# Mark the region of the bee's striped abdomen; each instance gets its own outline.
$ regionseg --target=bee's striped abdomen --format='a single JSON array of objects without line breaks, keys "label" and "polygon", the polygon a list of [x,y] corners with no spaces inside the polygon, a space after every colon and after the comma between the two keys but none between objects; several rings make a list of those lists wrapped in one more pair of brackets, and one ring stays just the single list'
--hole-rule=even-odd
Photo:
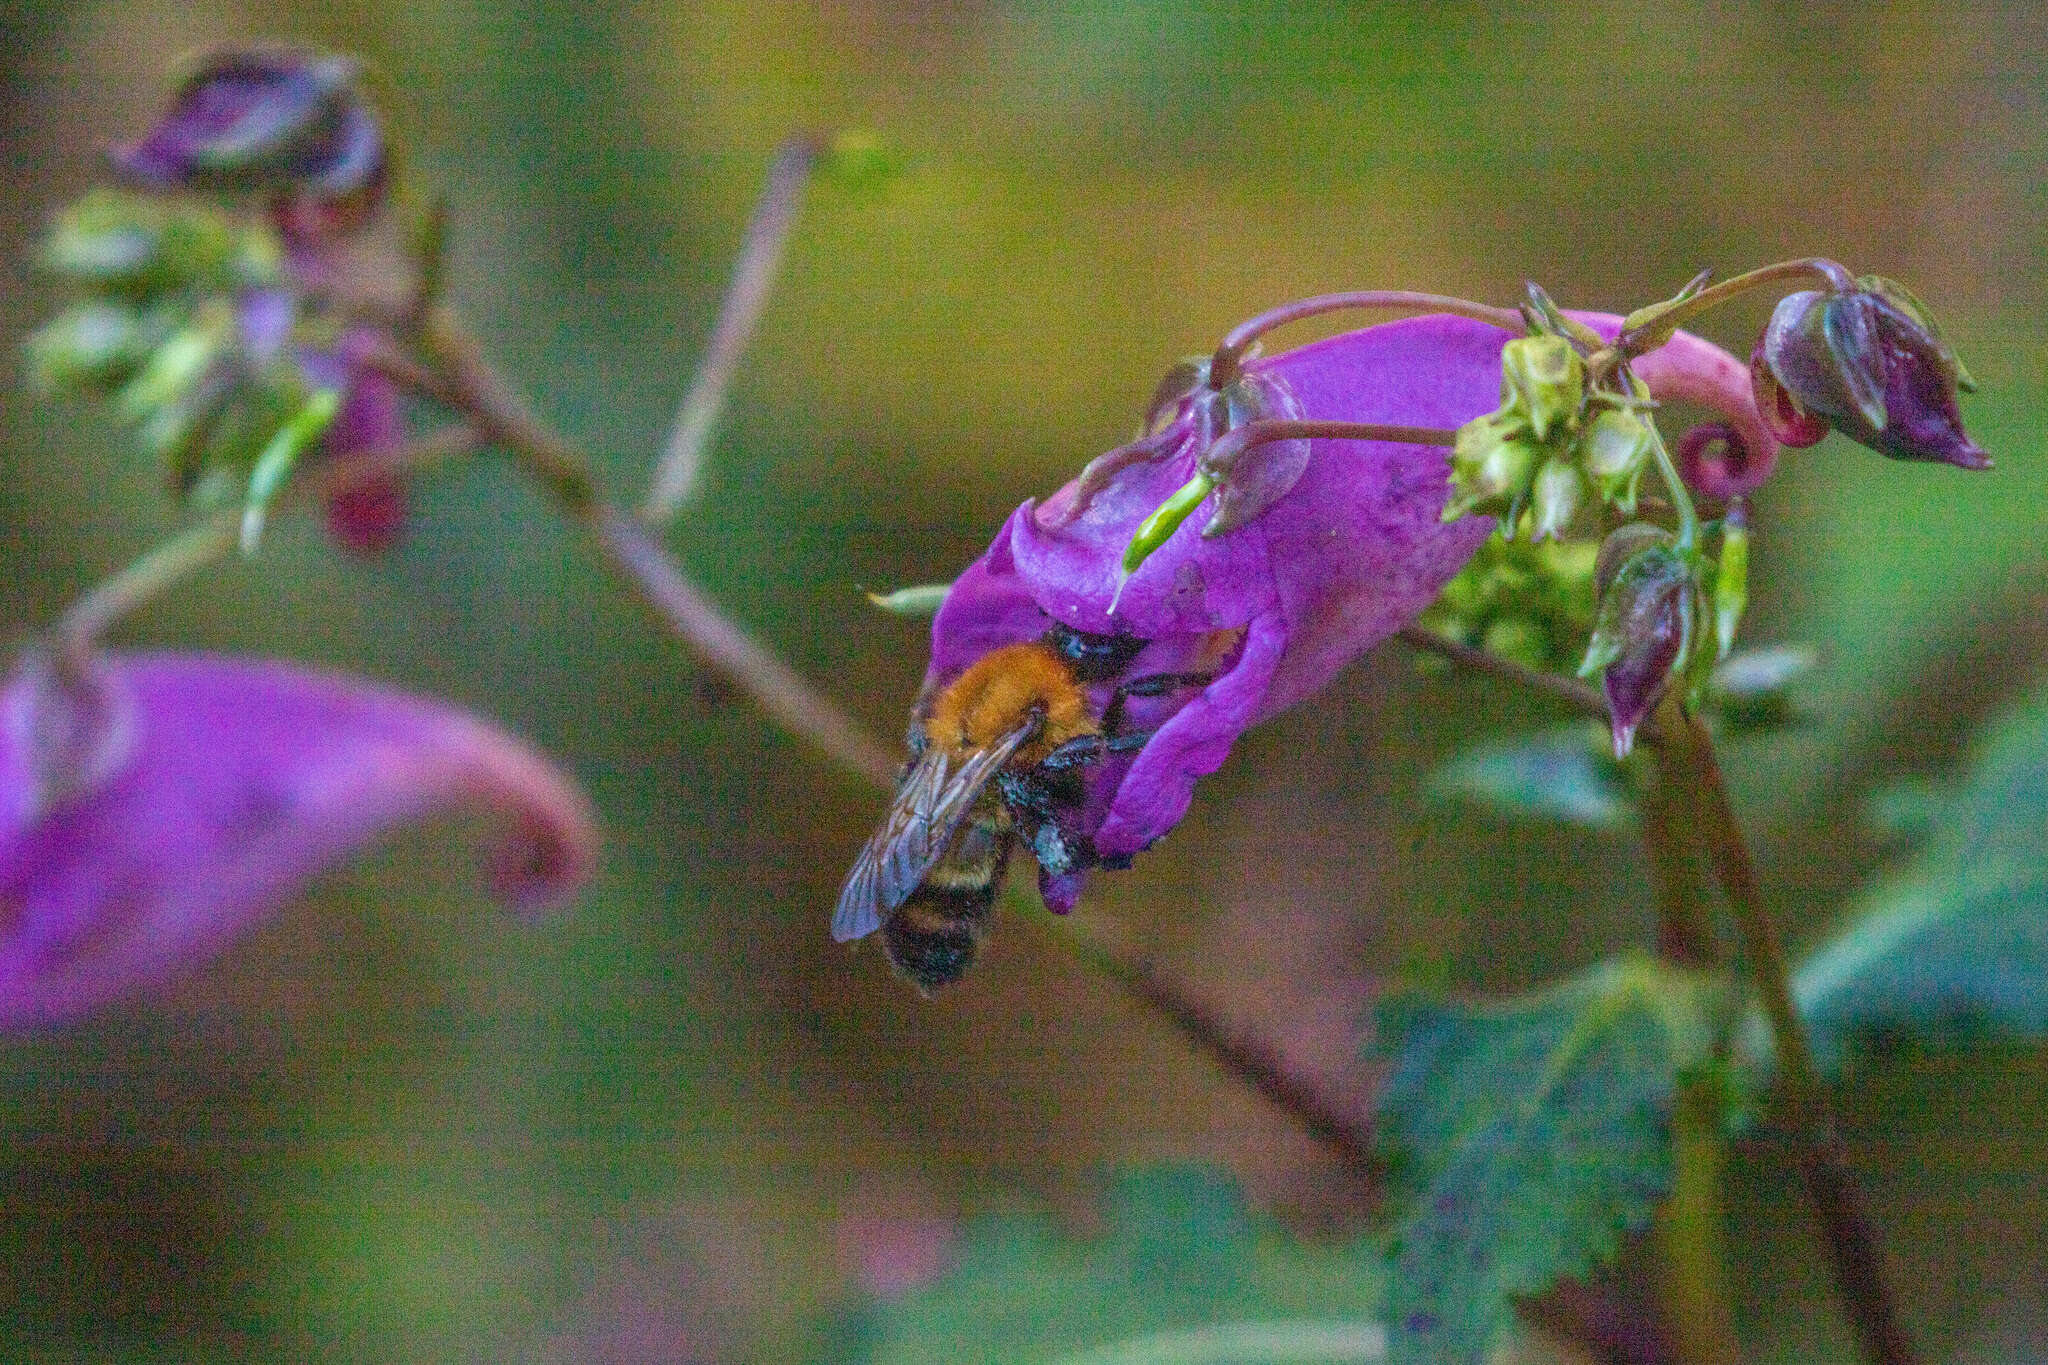
[{"label": "bee's striped abdomen", "polygon": [[989,919],[1014,840],[1009,810],[991,795],[983,798],[955,835],[952,844],[916,888],[881,926],[885,953],[895,968],[926,994],[957,981],[973,963]]}]

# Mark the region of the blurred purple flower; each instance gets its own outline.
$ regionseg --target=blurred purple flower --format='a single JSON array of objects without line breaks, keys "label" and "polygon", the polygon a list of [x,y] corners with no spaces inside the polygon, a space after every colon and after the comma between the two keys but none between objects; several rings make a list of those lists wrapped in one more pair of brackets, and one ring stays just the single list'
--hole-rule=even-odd
[{"label": "blurred purple flower", "polygon": [[280,228],[290,233],[345,231],[381,203],[388,156],[381,125],[357,92],[358,66],[348,58],[281,46],[218,50],[204,57],[176,91],[168,108],[143,139],[110,151],[112,164],[129,179],[148,188],[231,196],[258,195],[270,198],[280,211]]},{"label": "blurred purple flower", "polygon": [[158,984],[208,957],[323,871],[341,862],[393,827],[451,809],[481,810],[501,820],[511,832],[490,860],[493,893],[518,908],[539,908],[570,897],[594,870],[598,838],[589,804],[574,783],[519,741],[446,705],[279,663],[198,656],[104,656],[91,681],[116,751],[98,755],[91,779],[52,791],[44,718],[77,709],[50,706],[51,669],[25,666],[0,694],[0,1029],[62,1024],[130,990]]},{"label": "blurred purple flower", "polygon": [[[1109,755],[1089,769],[1087,806],[1061,834],[1112,867],[1155,842],[1183,818],[1197,779],[1221,766],[1238,734],[1314,693],[1348,662],[1417,617],[1494,528],[1488,517],[1440,521],[1448,493],[1449,452],[1434,446],[1319,439],[1311,442],[1297,480],[1252,519],[1224,534],[1204,539],[1202,513],[1191,516],[1123,582],[1122,555],[1139,524],[1194,475],[1202,451],[1200,393],[1182,400],[1139,458],[1115,458],[1084,500],[1075,484],[1014,512],[984,556],[959,577],[934,621],[927,689],[938,689],[994,647],[1039,637],[1055,623],[1093,634],[1131,634],[1148,642],[1126,674],[1213,673],[1206,687],[1130,701],[1126,728],[1152,734],[1136,755]],[[1453,428],[1498,406],[1505,331],[1462,318],[1431,315],[1352,332],[1251,363],[1246,374],[1300,418]],[[1677,393],[1715,406],[1767,452],[1776,451],[1751,404],[1747,370],[1716,347],[1684,333],[1635,365],[1654,393]],[[1079,875],[1040,876],[1047,905],[1065,910],[1080,893]],[[1618,318],[1584,317],[1612,336]]]}]

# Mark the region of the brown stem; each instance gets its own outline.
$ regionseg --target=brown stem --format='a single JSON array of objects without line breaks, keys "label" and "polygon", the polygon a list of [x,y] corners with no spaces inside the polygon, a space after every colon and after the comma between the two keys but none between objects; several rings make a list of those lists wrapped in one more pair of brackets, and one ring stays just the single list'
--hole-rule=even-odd
[{"label": "brown stem", "polygon": [[891,784],[900,760],[834,703],[811,686],[775,654],[723,614],[677,566],[643,523],[610,504],[598,503],[585,518],[610,562],[672,629],[708,663],[744,688],[768,714],[790,731],[809,739],[845,768],[880,785]]},{"label": "brown stem", "polygon": [[1883,1277],[1881,1245],[1848,1167],[1845,1146],[1813,1058],[1809,1039],[1792,997],[1784,952],[1773,919],[1763,905],[1748,848],[1733,810],[1708,732],[1695,717],[1685,716],[1685,726],[1669,739],[1676,762],[1689,771],[1698,802],[1700,836],[1729,904],[1773,1034],[1787,1122],[1801,1148],[1797,1163],[1831,1258],[1835,1279],[1868,1360],[1874,1365],[1910,1365],[1917,1357],[1900,1323]]},{"label": "brown stem", "polygon": [[1231,330],[1212,354],[1208,384],[1217,391],[1236,381],[1242,372],[1245,354],[1259,337],[1292,322],[1343,311],[1420,311],[1449,313],[1471,318],[1519,334],[1525,326],[1522,317],[1516,310],[1493,307],[1456,297],[1402,290],[1380,290],[1335,293],[1294,301],[1256,315]]},{"label": "brown stem", "polygon": [[[1397,632],[1397,638],[1412,648],[1440,656],[1460,668],[1513,682],[1563,701],[1586,714],[1604,720],[1611,714],[1600,690],[1580,680],[1532,668],[1484,650],[1449,639],[1424,626],[1410,625]],[[1647,724],[1637,736],[1639,743],[1656,744],[1660,738],[1656,724]]]},{"label": "brown stem", "polygon": [[[1697,815],[1688,773],[1671,756],[1659,754],[1640,805],[1643,842],[1658,909],[1658,950],[1660,957],[1682,966],[1701,967],[1712,964],[1718,956],[1711,915],[1710,895],[1697,836]],[[1677,697],[1667,695],[1643,732],[1665,734],[1687,723]]]},{"label": "brown stem", "polygon": [[767,183],[756,206],[708,346],[687,395],[677,413],[639,516],[649,524],[660,525],[670,521],[693,491],[701,470],[704,452],[721,409],[724,396],[764,308],[803,193],[820,151],[816,138],[801,135],[784,143],[771,167]]},{"label": "brown stem", "polygon": [[1084,965],[1119,985],[1137,1002],[1155,1011],[1225,1071],[1290,1115],[1306,1133],[1331,1147],[1347,1164],[1366,1177],[1377,1179],[1384,1171],[1374,1150],[1370,1127],[1344,1111],[1315,1079],[1296,1071],[1272,1043],[1256,1031],[1229,1021],[1151,959],[1117,947],[1106,927],[1075,914],[1066,920],[1067,933],[1059,935]]},{"label": "brown stem", "polygon": [[1363,440],[1449,447],[1456,446],[1456,431],[1433,427],[1326,420],[1260,419],[1232,429],[1219,437],[1201,459],[1202,468],[1210,473],[1223,471],[1252,448],[1289,440]]},{"label": "brown stem", "polygon": [[1856,277],[1838,263],[1827,258],[1811,257],[1785,261],[1753,270],[1709,287],[1662,312],[1646,324],[1618,336],[1611,349],[1623,358],[1642,354],[1690,320],[1742,294],[1764,286],[1795,280],[1812,280],[1839,294],[1857,289]]}]

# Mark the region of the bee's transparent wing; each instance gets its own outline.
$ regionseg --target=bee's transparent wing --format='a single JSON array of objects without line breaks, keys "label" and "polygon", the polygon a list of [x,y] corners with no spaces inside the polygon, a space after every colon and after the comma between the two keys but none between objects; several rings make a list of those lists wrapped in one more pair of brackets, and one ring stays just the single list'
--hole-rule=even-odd
[{"label": "bee's transparent wing", "polygon": [[917,888],[944,853],[960,825],[987,783],[1039,726],[1035,720],[1014,730],[992,747],[974,752],[956,768],[936,746],[927,749],[904,777],[882,825],[860,853],[843,887],[831,926],[834,939],[842,942],[867,936]]}]

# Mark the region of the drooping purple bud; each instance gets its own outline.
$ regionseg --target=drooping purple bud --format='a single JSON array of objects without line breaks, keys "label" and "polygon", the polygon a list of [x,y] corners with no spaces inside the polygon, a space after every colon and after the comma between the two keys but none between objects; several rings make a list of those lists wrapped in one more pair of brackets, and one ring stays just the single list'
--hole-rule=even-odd
[{"label": "drooping purple bud", "polygon": [[255,196],[333,206],[356,203],[370,210],[381,198],[388,159],[380,122],[359,95],[357,65],[348,58],[283,47],[260,47],[209,53],[181,84],[164,114],[144,138],[110,152],[112,163],[132,181],[160,190],[179,189],[230,197]]},{"label": "drooping purple bud", "polygon": [[1699,572],[1691,559],[1673,546],[1670,535],[1662,529],[1637,522],[1618,529],[1604,542],[1595,576],[1600,588],[1599,608],[1581,675],[1601,674],[1617,757],[1625,757],[1632,747],[1634,735],[1689,660],[1699,635]]},{"label": "drooping purple bud", "polygon": [[[1780,300],[1758,346],[1765,366],[1798,410],[1818,416],[1847,437],[1894,459],[1948,463],[1966,469],[1988,469],[1992,461],[1965,433],[1957,402],[1958,387],[1968,384],[1967,375],[1926,314],[1903,288],[1879,277],[1864,277],[1851,292],[1800,291]],[[1770,395],[1758,393],[1760,407]]]},{"label": "drooping purple bud", "polygon": [[64,1023],[119,995],[155,985],[204,961],[249,925],[294,896],[309,879],[346,859],[393,827],[456,808],[490,813],[511,831],[491,860],[492,890],[515,907],[536,908],[568,898],[595,868],[597,836],[589,804],[572,782],[522,743],[446,705],[278,663],[195,656],[104,656],[97,662],[103,685],[125,710],[117,756],[52,804],[39,751],[57,742],[36,728],[49,722],[33,660],[0,694],[9,723],[0,734],[0,1029]]},{"label": "drooping purple bud", "polygon": [[[363,363],[362,352],[376,341],[370,333],[350,332],[334,348],[302,352],[299,365],[317,382],[344,392],[340,410],[322,437],[318,457],[331,465],[345,466],[352,459],[388,450],[401,442],[405,434],[399,390],[389,377]],[[409,513],[409,483],[401,474],[377,474],[347,483],[329,497],[324,510],[328,532],[345,550],[374,557],[391,550],[402,536]]]}]

